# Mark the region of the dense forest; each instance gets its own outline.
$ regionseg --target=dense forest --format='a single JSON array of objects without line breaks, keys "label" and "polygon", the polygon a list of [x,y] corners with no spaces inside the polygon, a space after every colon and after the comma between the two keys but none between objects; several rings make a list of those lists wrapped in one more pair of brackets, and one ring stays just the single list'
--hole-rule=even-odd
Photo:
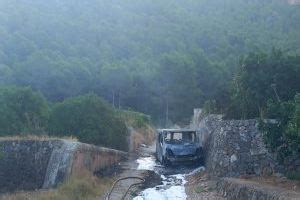
[{"label": "dense forest", "polygon": [[273,47],[280,49],[290,56],[300,53],[300,17],[299,6],[293,6],[282,0],[189,0],[185,1],[173,0],[130,0],[89,0],[85,1],[71,0],[59,0],[53,1],[31,0],[21,1],[0,1],[0,84],[7,85],[30,86],[33,90],[41,92],[49,101],[58,102],[68,98],[92,92],[102,97],[116,107],[133,109],[151,115],[156,124],[164,125],[168,122],[187,124],[194,107],[200,107],[208,100],[214,101],[220,111],[225,112],[229,105],[232,79],[241,62],[242,56],[252,52],[263,52],[270,53]]},{"label": "dense forest", "polygon": [[[11,0],[0,2],[0,135],[45,133],[52,135],[74,135],[82,141],[122,149],[127,148],[121,145],[127,134],[125,114],[128,112],[137,116],[137,123],[149,121],[148,114],[156,126],[185,125],[189,123],[193,108],[202,107],[206,113],[223,113],[224,117],[237,119],[260,118],[266,144],[274,151],[280,149],[282,156],[300,153],[300,103],[299,99],[300,83],[300,6],[288,4],[285,0],[154,0],[85,0],[55,0],[46,2],[42,0]],[[264,119],[275,119],[276,123],[265,123]],[[147,114],[141,114],[125,110],[132,110]]]}]

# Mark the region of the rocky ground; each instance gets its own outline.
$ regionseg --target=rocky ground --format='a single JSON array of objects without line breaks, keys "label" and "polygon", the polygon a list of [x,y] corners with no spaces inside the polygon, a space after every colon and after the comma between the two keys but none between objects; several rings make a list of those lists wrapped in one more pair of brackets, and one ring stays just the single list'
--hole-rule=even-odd
[{"label": "rocky ground", "polygon": [[214,180],[210,179],[205,171],[200,171],[187,176],[187,184],[185,185],[186,189],[187,196],[187,200],[193,200],[197,199],[202,200],[221,200],[226,199],[217,193],[216,188],[217,184],[217,180]]},{"label": "rocky ground", "polygon": [[278,200],[296,200],[300,199],[299,182],[295,181],[287,180],[286,178],[268,177],[251,177],[249,178],[225,178],[218,182],[217,187],[218,192],[228,199],[231,200],[245,199],[249,199]]},{"label": "rocky ground", "polygon": [[230,200],[251,199],[259,199],[266,200],[270,199],[275,200],[287,200],[289,199],[296,200],[300,199],[300,181],[292,181],[287,179],[283,177],[276,177],[272,176],[268,177],[262,177],[252,176],[236,178],[226,178],[212,179],[208,176],[206,172],[201,172],[188,176],[186,185],[187,199],[190,200],[198,199],[202,200],[219,200],[226,199]]}]

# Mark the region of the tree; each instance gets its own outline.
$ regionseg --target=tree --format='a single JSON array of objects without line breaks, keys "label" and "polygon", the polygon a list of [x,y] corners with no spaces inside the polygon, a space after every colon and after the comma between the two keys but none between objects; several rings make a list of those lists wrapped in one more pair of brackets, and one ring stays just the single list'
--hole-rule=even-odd
[{"label": "tree", "polygon": [[7,136],[23,134],[45,134],[45,126],[46,126],[49,113],[49,110],[47,102],[43,96],[39,93],[35,92],[34,93],[30,87],[23,88],[12,86],[5,87],[0,87],[0,135],[2,136],[6,135]]},{"label": "tree", "polygon": [[267,103],[269,100],[276,101],[287,101],[292,99],[296,93],[296,92],[300,90],[300,63],[299,56],[290,56],[283,53],[282,51],[274,49],[270,55],[263,53],[251,53],[240,62],[240,66],[236,75],[232,83],[231,102],[231,106],[227,113],[227,117],[242,118],[249,118],[266,117],[265,113],[266,111]]},{"label": "tree", "polygon": [[299,128],[300,124],[299,117],[300,99],[299,94],[296,94],[294,99],[286,102],[268,102],[267,113],[267,117],[271,119],[276,120],[275,123],[266,122],[262,121],[260,126],[263,133],[265,142],[270,150],[278,154],[278,158],[281,162],[285,160],[288,156],[299,156],[300,150],[300,132]]},{"label": "tree", "polygon": [[110,105],[109,105],[96,95],[92,94],[81,96],[65,100],[61,103],[54,105],[52,113],[51,112],[48,128],[49,134],[59,136],[75,136],[80,140],[78,141],[110,147],[123,150],[127,150],[127,143],[125,142],[127,137],[127,129],[125,124],[118,116]]}]

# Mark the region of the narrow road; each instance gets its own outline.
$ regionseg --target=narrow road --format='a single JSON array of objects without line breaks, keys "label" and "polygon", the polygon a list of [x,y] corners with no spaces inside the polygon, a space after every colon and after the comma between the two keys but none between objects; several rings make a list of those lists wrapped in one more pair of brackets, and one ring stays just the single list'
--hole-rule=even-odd
[{"label": "narrow road", "polygon": [[[186,192],[185,184],[187,183],[186,176],[200,170],[200,171],[205,169],[203,167],[187,166],[176,166],[167,168],[163,166],[158,162],[154,156],[155,150],[155,146],[148,147],[141,147],[139,151],[139,156],[130,158],[127,162],[122,163],[122,168],[125,170],[120,174],[119,178],[130,177],[130,176],[139,177],[145,179],[145,183],[141,186],[132,188],[128,193],[124,199],[143,200],[184,200],[189,198]],[[134,179],[128,179],[117,183],[110,196],[109,200],[120,200],[124,195],[132,184],[141,182],[140,180]]]},{"label": "narrow road", "polygon": [[137,196],[132,199],[137,200],[151,200],[155,199],[160,200],[183,200],[187,199],[187,195],[185,191],[185,184],[187,183],[186,179],[186,175],[191,173],[196,170],[201,170],[205,168],[199,167],[195,169],[195,166],[178,166],[170,167],[166,168],[156,161],[154,156],[155,150],[155,146],[150,146],[152,147],[141,148],[141,153],[140,157],[135,161],[138,163],[137,170],[145,170],[152,171],[160,177],[161,182],[154,186],[146,187],[143,191],[139,192]]}]

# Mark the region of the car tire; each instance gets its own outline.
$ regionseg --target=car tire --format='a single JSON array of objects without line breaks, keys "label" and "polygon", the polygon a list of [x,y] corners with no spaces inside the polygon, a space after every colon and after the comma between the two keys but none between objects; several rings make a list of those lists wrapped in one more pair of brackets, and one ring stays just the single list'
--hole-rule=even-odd
[{"label": "car tire", "polygon": [[167,158],[163,157],[162,160],[162,164],[166,167],[167,167],[171,166],[171,163]]},{"label": "car tire", "polygon": [[201,166],[204,166],[204,158],[202,157],[197,160],[197,164]]}]

